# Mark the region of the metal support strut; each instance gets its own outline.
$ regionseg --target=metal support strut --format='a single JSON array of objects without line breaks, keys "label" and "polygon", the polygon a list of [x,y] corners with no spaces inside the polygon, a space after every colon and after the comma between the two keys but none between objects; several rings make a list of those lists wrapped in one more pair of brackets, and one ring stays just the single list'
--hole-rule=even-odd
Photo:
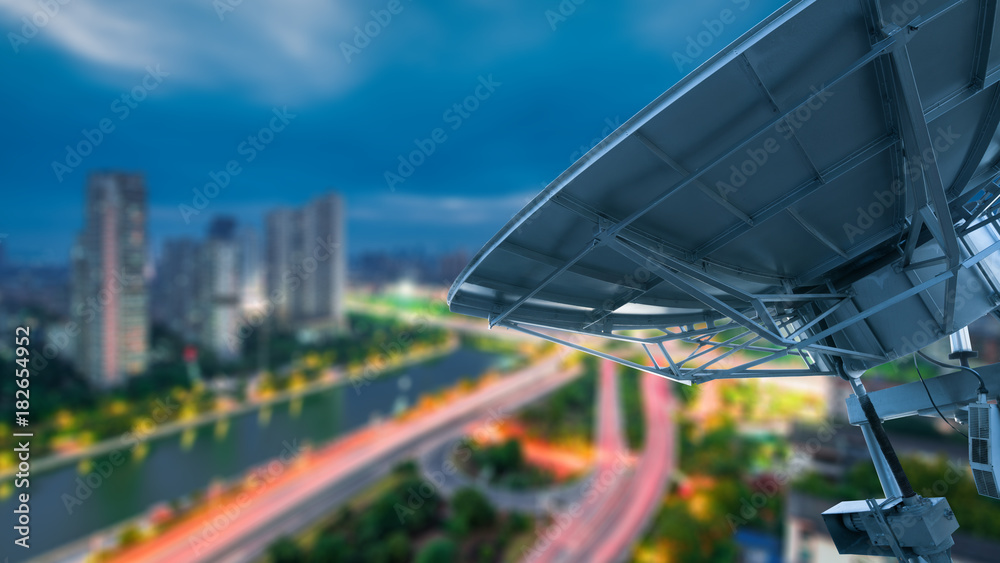
[{"label": "metal support strut", "polygon": [[867,422],[860,425],[886,498],[902,498],[905,504],[910,504],[907,500],[912,500],[916,495],[904,471],[878,415],[859,377],[851,377],[851,383],[860,404],[866,416]]},{"label": "metal support strut", "polygon": [[843,502],[822,514],[840,554],[895,556],[902,563],[945,563],[951,561],[950,551],[954,543],[951,535],[959,526],[945,498],[924,498],[916,494],[906,475],[883,426],[882,421],[860,378],[861,374],[849,372],[841,365],[838,370],[850,381],[864,418],[854,424],[860,426],[886,499]]}]

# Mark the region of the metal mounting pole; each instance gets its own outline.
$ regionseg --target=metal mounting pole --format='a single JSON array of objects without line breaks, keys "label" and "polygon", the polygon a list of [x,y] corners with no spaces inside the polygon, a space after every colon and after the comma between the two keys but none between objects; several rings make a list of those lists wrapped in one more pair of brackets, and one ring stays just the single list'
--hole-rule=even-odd
[{"label": "metal mounting pole", "polygon": [[[867,446],[885,495],[887,499],[896,498],[905,498],[893,470],[882,449],[870,422],[866,420],[858,424],[864,436]],[[867,396],[867,392],[859,377],[850,377],[851,384],[859,400]]]}]

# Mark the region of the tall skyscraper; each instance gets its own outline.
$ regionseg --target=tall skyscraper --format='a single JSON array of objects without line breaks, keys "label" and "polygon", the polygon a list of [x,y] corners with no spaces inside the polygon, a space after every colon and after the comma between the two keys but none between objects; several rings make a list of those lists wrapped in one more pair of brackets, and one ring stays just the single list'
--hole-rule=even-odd
[{"label": "tall skyscraper", "polygon": [[[345,237],[344,228],[344,206],[341,196],[330,192],[307,204],[302,211],[302,252],[303,257],[302,272],[303,281],[298,313],[303,320],[333,321],[338,324],[343,320],[343,303],[346,281]],[[318,264],[314,273],[308,272],[312,265],[306,260],[314,258]]]},{"label": "tall skyscraper", "polygon": [[[266,248],[265,253],[266,277],[266,291],[274,306],[273,315],[278,324],[285,325],[293,320],[294,303],[291,294],[291,279],[288,268],[296,260],[301,238],[298,226],[300,222],[300,213],[292,209],[279,209],[269,213],[266,218]],[[276,294],[285,296],[281,299],[273,299]]]},{"label": "tall skyscraper", "polygon": [[346,283],[346,254],[343,199],[337,194],[330,192],[310,202],[300,209],[281,209],[268,214],[266,222],[267,232],[266,255],[268,298],[281,293],[285,298],[279,302],[275,300],[275,317],[279,323],[286,324],[291,322],[336,328],[341,326],[343,321],[343,301]]},{"label": "tall skyscraper", "polygon": [[210,223],[208,235],[203,247],[201,287],[202,307],[205,317],[202,326],[201,343],[207,347],[220,359],[229,360],[236,358],[241,348],[237,335],[240,319],[240,249],[236,234],[236,220],[231,217],[217,217]]},{"label": "tall skyscraper", "polygon": [[238,332],[242,316],[241,311],[249,301],[260,307],[259,259],[254,232],[249,230],[238,231],[235,218],[220,215],[211,221],[203,242],[188,238],[170,239],[165,241],[158,264],[154,288],[153,316],[156,321],[162,323],[189,343],[194,344],[212,353],[220,360],[232,360],[238,356],[242,348]]},{"label": "tall skyscraper", "polygon": [[242,227],[237,234],[240,254],[240,307],[245,311],[256,311],[263,305],[265,282],[263,278],[264,271],[261,252],[260,237],[255,229],[248,227]]},{"label": "tall skyscraper", "polygon": [[145,180],[141,174],[103,172],[89,175],[86,197],[85,224],[73,252],[72,314],[80,329],[75,349],[75,361],[79,370],[95,384],[106,387],[122,383],[125,377],[144,373],[147,365],[149,320],[147,288],[145,283],[147,207]]},{"label": "tall skyscraper", "polygon": [[156,270],[156,277],[152,288],[154,297],[151,309],[154,320],[164,324],[172,331],[182,337],[186,342],[193,343],[199,341],[203,312],[200,307],[199,292],[202,285],[200,279],[203,273],[202,262],[202,246],[200,242],[191,238],[178,238],[165,240]]}]

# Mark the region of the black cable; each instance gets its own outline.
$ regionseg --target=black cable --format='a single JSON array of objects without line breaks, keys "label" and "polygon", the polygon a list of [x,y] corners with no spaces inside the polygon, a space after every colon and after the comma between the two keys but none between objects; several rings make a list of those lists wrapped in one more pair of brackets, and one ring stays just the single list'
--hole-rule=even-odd
[{"label": "black cable", "polygon": [[945,369],[953,369],[957,368],[966,370],[972,373],[980,382],[978,393],[983,394],[990,394],[981,375],[975,370],[970,367],[962,365],[957,366],[943,362],[929,356],[922,351],[918,350],[916,353],[929,362]]},{"label": "black cable", "polygon": [[931,402],[937,412],[946,423],[954,430],[968,439],[968,435],[967,435],[955,426],[944,416],[942,412],[936,404],[920,371],[917,361],[916,355],[913,355],[913,361],[919,378],[924,387]]},{"label": "black cable", "polygon": [[897,483],[901,493],[902,498],[906,499],[917,496],[894,450],[869,395],[864,394],[858,396],[859,403],[868,420],[868,424]]}]

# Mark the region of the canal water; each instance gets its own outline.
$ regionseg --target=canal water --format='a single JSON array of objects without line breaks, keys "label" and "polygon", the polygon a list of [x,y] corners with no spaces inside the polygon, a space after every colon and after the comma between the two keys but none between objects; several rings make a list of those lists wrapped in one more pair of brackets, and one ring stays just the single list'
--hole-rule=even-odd
[{"label": "canal water", "polygon": [[[240,476],[249,468],[281,455],[288,444],[309,444],[316,447],[413,403],[423,394],[449,387],[463,378],[475,378],[503,361],[503,356],[462,348],[446,356],[408,368],[355,389],[350,383],[293,400],[237,415],[222,424],[212,423],[181,433],[150,441],[141,459],[124,450],[125,462],[118,466],[83,500],[88,488],[80,488],[81,464],[74,463],[30,476],[31,520],[30,551],[13,545],[15,533],[11,527],[4,527],[1,552],[12,563],[35,557],[144,512],[154,505],[182,498],[197,491],[204,491],[213,481]],[[3,522],[12,522],[17,503],[13,495],[0,501]],[[109,461],[110,454],[93,459],[88,471],[96,471],[103,461]],[[68,509],[63,495],[77,496],[81,503],[72,503],[72,514]]]}]

